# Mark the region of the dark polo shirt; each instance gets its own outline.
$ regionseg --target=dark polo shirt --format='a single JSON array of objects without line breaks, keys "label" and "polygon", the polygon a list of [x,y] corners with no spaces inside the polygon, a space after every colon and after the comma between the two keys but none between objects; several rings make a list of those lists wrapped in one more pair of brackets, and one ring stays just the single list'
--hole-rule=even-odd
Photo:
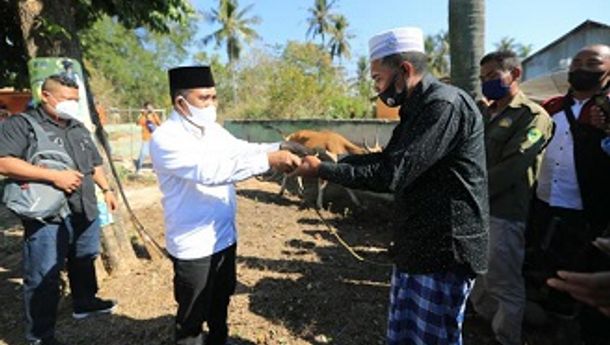
[{"label": "dark polo shirt", "polygon": [[[97,203],[93,178],[94,168],[102,165],[103,161],[93,141],[91,134],[82,123],[76,120],[69,120],[63,125],[54,120],[39,107],[29,112],[40,124],[51,140],[63,147],[76,164],[78,169],[84,176],[82,184],[75,192],[69,195],[68,200],[71,211],[76,215],[84,215],[87,219],[92,220],[98,216]],[[36,142],[31,134],[33,131],[29,123],[22,116],[14,115],[0,123],[0,157],[13,157],[25,160],[28,148]]]}]

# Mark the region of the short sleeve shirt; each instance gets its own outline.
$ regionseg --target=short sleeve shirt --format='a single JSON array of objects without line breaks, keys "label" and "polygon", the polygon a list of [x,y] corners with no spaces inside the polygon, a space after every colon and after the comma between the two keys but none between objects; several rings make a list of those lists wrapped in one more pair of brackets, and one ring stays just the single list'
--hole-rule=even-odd
[{"label": "short sleeve shirt", "polygon": [[[64,126],[54,120],[39,107],[28,113],[36,119],[52,141],[63,147],[76,164],[78,169],[84,176],[81,187],[69,196],[68,200],[71,210],[75,214],[83,214],[90,220],[95,219],[98,214],[93,175],[95,167],[102,165],[102,158],[94,144],[93,139],[89,131],[78,120],[69,120]],[[31,135],[33,131],[26,119],[18,115],[14,115],[0,123],[0,157],[13,157],[25,160],[29,147],[35,143],[35,138]]]}]

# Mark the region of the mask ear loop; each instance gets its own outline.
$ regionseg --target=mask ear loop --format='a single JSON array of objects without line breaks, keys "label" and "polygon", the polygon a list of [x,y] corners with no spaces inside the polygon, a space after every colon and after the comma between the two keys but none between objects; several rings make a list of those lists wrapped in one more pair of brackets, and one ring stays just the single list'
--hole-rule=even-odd
[{"label": "mask ear loop", "polygon": [[[192,116],[192,113],[189,106],[191,104],[181,95],[177,97],[177,100],[181,100],[184,101],[185,106],[187,110],[189,116]],[[187,117],[185,116],[184,116],[182,117]]]},{"label": "mask ear loop", "polygon": [[[201,131],[201,132],[202,137],[205,133],[205,129],[204,127],[197,124],[189,118],[193,114],[189,112],[191,111],[190,110],[188,106],[187,107],[190,116],[187,116],[180,114],[181,117],[189,123]],[[184,100],[184,101],[187,105],[190,104],[183,96],[179,96],[178,95],[177,100]]]},{"label": "mask ear loop", "polygon": [[[56,114],[50,114],[56,122],[57,121],[62,121],[62,120],[57,113],[58,112],[56,107],[59,102],[56,103],[55,106],[52,106],[48,103],[50,102],[43,102],[47,104],[48,104],[49,107],[53,108]],[[51,97],[57,100],[57,99],[54,95],[47,91],[41,91],[41,93],[43,92],[47,92],[48,96],[46,97]],[[41,103],[43,103],[42,101],[41,99]]]}]

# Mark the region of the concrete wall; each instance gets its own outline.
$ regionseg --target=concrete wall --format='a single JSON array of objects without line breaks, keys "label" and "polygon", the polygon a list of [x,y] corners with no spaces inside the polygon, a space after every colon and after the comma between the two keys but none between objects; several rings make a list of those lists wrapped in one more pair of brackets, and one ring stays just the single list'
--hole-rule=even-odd
[{"label": "concrete wall", "polygon": [[133,123],[128,123],[124,124],[110,124],[103,127],[108,134],[114,160],[124,160],[130,162],[138,157],[139,155],[141,143],[141,128]]},{"label": "concrete wall", "polygon": [[[380,145],[384,146],[388,142],[394,128],[398,122],[380,119],[360,120],[333,120],[312,119],[308,120],[225,120],[223,126],[236,137],[246,140],[256,142],[274,142],[283,140],[280,132],[286,135],[301,129],[308,129],[319,130],[326,129],[338,132],[356,144],[363,145],[365,141],[369,146],[373,146],[377,137]],[[141,141],[140,127],[133,123],[113,124],[104,126],[110,140],[115,159],[133,160],[138,157]]]},{"label": "concrete wall", "polygon": [[365,141],[371,147],[377,138],[380,145],[384,146],[388,142],[394,128],[399,123],[395,121],[379,119],[355,120],[335,120],[313,119],[304,119],[302,120],[224,120],[224,127],[235,136],[242,139],[255,142],[273,142],[282,140],[282,137],[301,129],[306,129],[321,130],[325,129],[334,131],[341,134],[351,141],[359,145],[363,145]]},{"label": "concrete wall", "polygon": [[610,45],[610,29],[606,28],[592,27],[587,27],[567,37],[562,41],[539,54],[532,57],[524,62],[523,66],[524,70],[523,80],[531,79],[542,76],[564,69],[568,68],[572,58],[579,50],[588,45],[600,43]]}]

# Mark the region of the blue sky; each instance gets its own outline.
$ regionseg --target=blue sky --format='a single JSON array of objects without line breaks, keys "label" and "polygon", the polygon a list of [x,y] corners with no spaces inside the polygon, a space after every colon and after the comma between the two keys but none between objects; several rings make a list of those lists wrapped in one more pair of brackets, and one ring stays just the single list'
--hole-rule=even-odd
[{"label": "blue sky", "polygon": [[[486,51],[493,51],[495,43],[505,36],[514,37],[518,43],[532,44],[535,52],[587,19],[610,24],[610,0],[486,0],[486,24],[485,43]],[[350,23],[349,32],[356,36],[350,41],[352,50],[352,63],[361,55],[368,55],[368,37],[384,30],[401,26],[420,26],[426,34],[435,34],[448,28],[448,0],[338,0],[333,11],[345,15]],[[314,0],[240,0],[241,7],[254,3],[252,14],[259,16],[263,20],[256,28],[263,41],[256,44],[268,45],[282,44],[289,40],[298,40],[302,41],[306,39],[308,8],[313,5]],[[207,10],[216,5],[217,1],[193,1],[198,9]],[[207,24],[200,24],[199,36],[211,33],[216,27]],[[211,44],[205,51],[215,52]],[[221,49],[216,52],[224,57],[225,51]]]}]

